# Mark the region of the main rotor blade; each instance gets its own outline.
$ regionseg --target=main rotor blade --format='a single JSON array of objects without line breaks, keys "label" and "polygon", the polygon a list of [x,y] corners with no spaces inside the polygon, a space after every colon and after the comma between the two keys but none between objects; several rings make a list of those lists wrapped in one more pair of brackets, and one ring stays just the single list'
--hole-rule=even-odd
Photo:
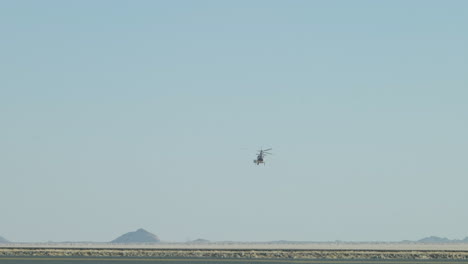
[{"label": "main rotor blade", "polygon": [[272,148],[267,149],[263,150],[264,152],[267,151],[272,150]]}]

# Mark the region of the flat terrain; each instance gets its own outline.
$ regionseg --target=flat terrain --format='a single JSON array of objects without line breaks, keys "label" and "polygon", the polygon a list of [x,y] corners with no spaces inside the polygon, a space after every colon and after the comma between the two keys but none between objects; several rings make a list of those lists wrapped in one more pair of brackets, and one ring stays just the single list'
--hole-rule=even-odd
[{"label": "flat terrain", "polygon": [[198,245],[187,245],[183,247],[178,243],[178,247],[164,248],[159,245],[112,245],[80,244],[79,247],[63,243],[61,246],[52,247],[44,245],[32,247],[24,245],[20,247],[0,247],[0,256],[6,261],[8,257],[13,258],[42,258],[53,257],[86,258],[96,257],[101,258],[113,258],[117,257],[124,258],[177,259],[183,258],[198,259],[244,259],[265,261],[274,259],[279,260],[369,260],[377,261],[398,260],[446,260],[468,261],[468,250],[460,250],[441,245],[432,249],[419,249],[413,245],[409,245],[395,249],[397,245],[379,244],[361,244],[357,245],[343,244],[341,248],[334,248],[330,245],[326,248],[291,248],[287,248],[286,245],[270,247],[257,245],[228,245],[215,247],[207,245],[203,248]]},{"label": "flat terrain", "polygon": [[211,259],[189,258],[132,258],[126,257],[114,258],[78,257],[0,257],[0,263],[5,264],[28,264],[32,263],[41,264],[76,264],[83,263],[92,264],[115,263],[124,264],[147,263],[170,264],[189,264],[193,263],[202,264],[212,264],[216,263],[237,264],[310,264],[378,264],[446,264],[466,264],[468,261],[434,260],[358,260],[289,260],[267,259]]}]

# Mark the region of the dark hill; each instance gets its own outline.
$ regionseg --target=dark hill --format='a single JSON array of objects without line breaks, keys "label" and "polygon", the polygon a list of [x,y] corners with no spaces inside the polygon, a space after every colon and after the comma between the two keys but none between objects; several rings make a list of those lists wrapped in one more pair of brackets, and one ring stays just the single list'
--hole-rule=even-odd
[{"label": "dark hill", "polygon": [[435,236],[431,236],[419,240],[416,242],[425,243],[445,243],[456,242],[447,238],[443,238]]},{"label": "dark hill", "polygon": [[112,241],[110,242],[113,243],[156,243],[160,242],[160,239],[155,235],[141,228],[134,232],[129,232],[119,237]]},{"label": "dark hill", "polygon": [[10,241],[9,241],[4,238],[0,236],[0,243],[10,243]]},{"label": "dark hill", "polygon": [[198,239],[195,240],[189,242],[191,243],[210,243],[210,241],[205,239],[200,239],[202,238]]}]

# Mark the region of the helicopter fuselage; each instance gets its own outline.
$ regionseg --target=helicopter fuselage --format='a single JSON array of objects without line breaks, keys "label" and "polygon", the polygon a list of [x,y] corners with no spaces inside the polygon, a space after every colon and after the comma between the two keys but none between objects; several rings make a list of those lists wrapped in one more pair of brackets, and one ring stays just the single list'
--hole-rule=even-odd
[{"label": "helicopter fuselage", "polygon": [[253,162],[257,164],[258,166],[261,163],[263,163],[265,166],[264,157],[266,155],[272,154],[266,151],[272,150],[270,149],[272,148],[265,150],[262,150],[264,149],[259,150],[259,152],[256,159]]},{"label": "helicopter fuselage", "polygon": [[261,162],[262,163],[264,164],[264,163],[263,159],[257,159],[252,162],[256,163],[258,166]]},{"label": "helicopter fuselage", "polygon": [[254,160],[254,164],[255,162],[258,166],[261,162],[262,163],[264,164],[263,155],[263,153],[262,153],[258,155],[256,160]]}]

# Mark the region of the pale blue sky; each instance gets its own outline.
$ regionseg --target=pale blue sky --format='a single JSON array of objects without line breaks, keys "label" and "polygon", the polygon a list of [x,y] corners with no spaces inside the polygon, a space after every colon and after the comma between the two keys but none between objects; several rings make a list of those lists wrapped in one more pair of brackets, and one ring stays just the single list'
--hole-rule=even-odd
[{"label": "pale blue sky", "polygon": [[[0,1],[0,235],[12,241],[109,241],[126,232],[144,228],[169,242],[196,239],[250,241],[286,240],[325,241],[413,240],[432,235],[460,238],[467,236],[468,135],[468,1],[268,1]],[[266,166],[254,166],[255,151],[261,147],[272,147],[275,155],[268,158]]]}]

